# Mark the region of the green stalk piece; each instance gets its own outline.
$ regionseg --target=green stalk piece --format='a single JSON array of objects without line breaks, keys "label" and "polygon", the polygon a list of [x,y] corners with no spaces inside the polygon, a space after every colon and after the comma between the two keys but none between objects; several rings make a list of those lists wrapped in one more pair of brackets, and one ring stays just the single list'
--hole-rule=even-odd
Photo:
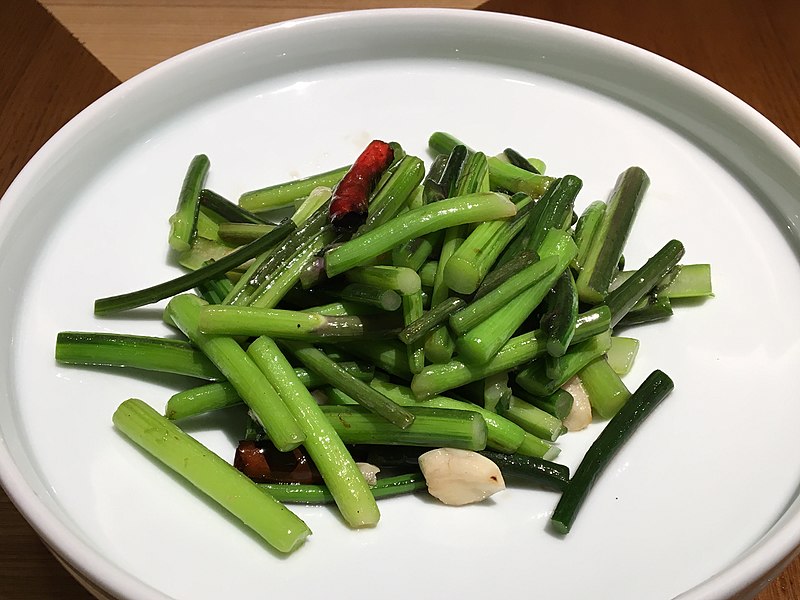
[{"label": "green stalk piece", "polygon": [[584,367],[596,358],[602,356],[610,346],[610,332],[605,332],[572,347],[565,355],[553,360],[556,364],[555,368],[548,368],[547,361],[536,361],[518,373],[516,380],[517,385],[534,395],[543,397],[551,394],[579,372]]},{"label": "green stalk piece", "polygon": [[369,204],[369,210],[366,222],[359,231],[359,235],[371,230],[395,217],[406,204],[423,179],[425,170],[423,161],[417,157],[408,155],[401,159],[394,171]]},{"label": "green stalk piece", "polygon": [[425,262],[418,271],[420,277],[421,285],[424,287],[432,288],[434,284],[435,276],[438,269],[438,260]]},{"label": "green stalk piece", "polygon": [[218,226],[218,236],[224,243],[233,246],[241,246],[252,242],[275,229],[275,225],[256,223],[223,223]]},{"label": "green stalk piece", "polygon": [[199,209],[199,195],[210,166],[210,161],[206,155],[201,154],[194,157],[190,163],[180,191],[177,208],[175,212],[170,218],[169,246],[179,252],[185,252],[190,249],[196,233],[196,226]]},{"label": "green stalk piece", "polygon": [[228,278],[223,277],[210,279],[200,283],[196,288],[199,295],[210,304],[221,304],[232,288],[232,284]]},{"label": "green stalk piece", "polygon": [[[402,304],[405,330],[413,323],[417,321],[424,316],[423,299],[422,301],[421,288],[414,293],[402,296]],[[412,343],[406,345],[408,357],[409,369],[412,374],[420,373],[424,366],[425,362],[424,345],[420,339]]]},{"label": "green stalk piece", "polygon": [[474,404],[457,400],[442,396],[434,396],[421,402],[417,400],[410,388],[380,380],[376,378],[369,385],[402,406],[424,406],[477,412],[483,417],[487,427],[487,446],[492,449],[507,453],[518,453],[550,460],[556,457],[560,450],[555,446],[528,433],[522,428],[511,421],[499,415]]},{"label": "green stalk piece", "polygon": [[[478,300],[521,271],[538,261],[539,257],[536,253],[525,250],[522,250],[517,253],[508,261],[502,265],[498,265],[489,272],[473,296],[473,300]],[[423,276],[423,272],[419,272],[424,286],[426,281]]]},{"label": "green stalk piece", "polygon": [[559,260],[555,269],[538,282],[525,290],[494,313],[485,319],[458,339],[456,345],[458,351],[465,361],[477,364],[486,363],[497,353],[541,302],[555,283],[557,279],[568,266],[577,251],[571,236],[560,230],[554,229],[549,231],[539,250],[540,258],[555,257]]},{"label": "green stalk piece", "polygon": [[643,297],[674,268],[684,253],[684,248],[682,243],[676,240],[671,240],[630,277],[606,296],[605,303],[612,312],[612,327],[618,323],[636,304]]},{"label": "green stalk piece", "polygon": [[[327,487],[323,485],[305,484],[276,484],[256,484],[259,488],[264,490],[280,502],[287,503],[315,505],[320,504],[332,503],[335,499]],[[375,486],[369,488],[375,500],[410,493],[427,489],[427,485],[422,473],[418,473],[398,475],[379,479]]]},{"label": "green stalk piece", "polygon": [[588,205],[579,218],[576,224],[574,238],[578,251],[572,265],[576,271],[580,271],[583,267],[593,238],[599,226],[602,221],[606,210],[606,206],[605,202],[599,201],[594,201]]},{"label": "green stalk piece", "polygon": [[60,332],[57,336],[55,355],[56,361],[62,364],[89,366],[123,367],[184,375],[211,381],[225,379],[219,370],[205,355],[189,343],[184,341],[146,336],[84,332]]},{"label": "green stalk piece", "polygon": [[382,254],[405,241],[443,229],[463,224],[510,217],[516,214],[516,208],[506,195],[489,192],[473,194],[444,200],[405,212],[388,222],[327,252],[326,257],[326,269],[328,277],[333,277]]},{"label": "green stalk piece", "polygon": [[394,290],[376,286],[358,283],[351,283],[335,291],[330,291],[330,294],[344,301],[364,304],[385,311],[392,312],[399,309],[402,303],[402,298],[400,294]]},{"label": "green stalk piece", "polygon": [[577,373],[580,380],[587,394],[590,403],[595,413],[602,418],[609,419],[614,416],[630,397],[630,393],[618,374],[612,369],[605,357],[601,356],[592,361]]},{"label": "green stalk piece", "polygon": [[278,393],[300,426],[305,437],[304,446],[334,498],[343,518],[352,527],[367,527],[376,525],[380,517],[379,510],[364,478],[330,420],[295,374],[294,370],[272,339],[260,336],[248,349],[248,354],[258,366]]},{"label": "green stalk piece", "polygon": [[255,294],[265,282],[274,277],[276,273],[282,271],[287,263],[304,247],[308,245],[323,229],[327,220],[327,210],[319,209],[301,226],[296,228],[277,246],[259,256],[248,268],[235,285],[225,302],[227,304],[248,305]]},{"label": "green stalk piece", "polygon": [[574,328],[578,313],[578,293],[571,270],[566,269],[559,278],[547,296],[545,312],[540,321],[540,327],[547,337],[547,351],[550,356],[559,357],[565,354],[574,334]]},{"label": "green stalk piece", "polygon": [[238,336],[258,336],[262,335],[283,339],[291,339],[307,341],[321,341],[334,338],[389,338],[397,335],[400,327],[392,327],[385,317],[375,316],[347,316],[335,317],[300,311],[224,305],[211,305],[201,308],[199,315],[199,327],[202,332],[208,334]]},{"label": "green stalk piece", "polygon": [[432,448],[449,447],[476,451],[485,449],[487,441],[487,428],[484,419],[475,411],[460,410],[423,406],[410,406],[406,407],[414,416],[414,422],[406,429],[399,429],[361,406],[355,405],[334,406],[321,406],[322,411],[329,420],[336,432],[346,444],[365,444],[419,446]]},{"label": "green stalk piece", "polygon": [[528,211],[523,209],[531,203],[530,197],[525,194],[517,194],[511,198],[517,208],[517,215],[512,219],[491,221],[480,224],[475,228],[447,261],[444,271],[444,283],[451,289],[462,294],[471,294],[475,292],[504,249],[523,228]]},{"label": "green stalk piece", "polygon": [[552,229],[565,230],[569,225],[575,200],[582,186],[582,181],[574,175],[567,175],[554,181],[548,188],[537,204],[538,208],[528,221],[526,235],[528,239],[527,248],[533,252],[538,250],[548,232]]},{"label": "green stalk piece", "polygon": [[316,213],[322,209],[324,213],[327,212],[327,204],[331,198],[332,192],[330,187],[320,186],[313,189],[306,198],[302,200],[291,218],[299,228],[301,226]]},{"label": "green stalk piece", "polygon": [[241,195],[239,199],[239,205],[246,210],[255,213],[264,212],[279,207],[289,206],[297,200],[306,197],[317,187],[333,187],[341,180],[348,171],[350,166],[343,167],[298,180],[283,183],[247,192]]},{"label": "green stalk piece", "polygon": [[571,410],[574,402],[573,396],[565,390],[560,388],[548,396],[544,397],[535,396],[522,389],[517,388],[514,393],[518,398],[546,412],[561,421],[565,419]]},{"label": "green stalk piece", "polygon": [[286,221],[270,233],[214,262],[197,270],[166,282],[134,292],[96,300],[94,310],[97,315],[112,313],[139,307],[159,301],[194,288],[203,282],[220,276],[254,258],[262,254],[278,244],[295,229],[295,225],[290,221]]},{"label": "green stalk piece", "polygon": [[209,189],[205,188],[199,191],[199,202],[201,206],[206,208],[218,215],[228,223],[251,224],[267,224],[276,225],[279,223],[273,223],[266,220],[264,218],[244,209],[217,193]]},{"label": "green stalk piece", "polygon": [[550,441],[556,441],[564,431],[561,420],[543,410],[512,395],[509,402],[508,408],[499,410],[499,414],[520,426],[528,432],[542,439]]},{"label": "green stalk piece", "polygon": [[[523,192],[531,196],[534,200],[540,198],[552,181],[551,177],[535,174],[505,162],[495,157],[489,157],[488,162],[490,180],[493,188],[506,190],[512,193]],[[435,153],[446,153],[451,151],[455,146],[464,144],[451,135],[443,132],[434,132],[429,139],[429,146]]]},{"label": "green stalk piece", "polygon": [[640,345],[639,340],[633,338],[617,336],[612,336],[611,341],[611,346],[607,352],[606,356],[608,363],[618,375],[623,376],[629,373],[635,360]]},{"label": "green stalk piece", "polygon": [[298,250],[284,265],[265,279],[253,293],[248,302],[250,306],[265,308],[275,308],[287,293],[299,282],[301,274],[309,262],[329,244],[335,239],[335,234],[329,225],[321,230],[318,234],[302,246]]},{"label": "green stalk piece", "polygon": [[[541,329],[511,338],[490,361],[484,364],[472,364],[457,360],[452,360],[448,363],[440,365],[429,365],[413,377],[411,387],[416,398],[424,399],[484,378],[492,374],[508,371],[527,363],[546,353],[546,341]],[[579,316],[576,327],[573,343],[577,343],[608,330],[610,325],[610,312],[606,306],[601,305]]]},{"label": "green stalk piece", "polygon": [[559,260],[554,256],[548,256],[524,269],[508,279],[493,290],[480,298],[468,304],[462,309],[450,316],[449,325],[456,335],[460,336],[466,333],[494,314],[526,290],[550,276],[555,269],[559,267]]},{"label": "green stalk piece", "polygon": [[666,297],[648,295],[647,297],[641,299],[625,316],[621,318],[617,325],[617,329],[625,327],[658,321],[666,319],[672,316],[673,312],[671,305],[670,299]]},{"label": "green stalk piece", "polygon": [[490,451],[483,451],[480,453],[493,461],[499,467],[504,478],[513,478],[519,482],[525,482],[557,491],[563,491],[569,482],[569,467],[539,458],[514,454],[509,455]]},{"label": "green stalk piece", "polygon": [[440,183],[449,158],[449,153],[443,153],[437,155],[432,162],[430,167],[423,181],[423,204],[426,204],[443,199],[445,195]]},{"label": "green stalk piece", "polygon": [[642,198],[649,184],[649,177],[640,167],[631,167],[620,175],[616,188],[613,192],[602,220],[591,240],[585,261],[576,282],[581,301],[596,305],[604,300],[616,271],[629,232]]},{"label": "green stalk piece", "polygon": [[558,533],[566,534],[570,531],[579,510],[598,477],[611,461],[624,443],[669,393],[674,387],[672,380],[663,372],[655,370],[634,393],[629,400],[609,422],[588,450],[562,495],[551,518],[551,524]]},{"label": "green stalk piece", "polygon": [[421,280],[419,275],[412,269],[405,267],[378,265],[374,266],[356,267],[346,272],[345,276],[350,282],[363,284],[389,290],[393,290],[402,295],[413,294],[421,290]]},{"label": "green stalk piece", "polygon": [[392,263],[399,267],[407,267],[415,271],[420,271],[425,263],[434,252],[441,244],[443,236],[443,231],[438,231],[426,236],[410,239],[392,250]]},{"label": "green stalk piece", "polygon": [[307,525],[298,517],[258,487],[248,478],[140,400],[131,398],[122,403],[113,415],[113,422],[117,429],[163,464],[171,469],[236,517],[278,551],[288,553],[300,546],[311,532]]},{"label": "green stalk piece", "polygon": [[666,276],[664,281],[659,282],[656,291],[657,295],[672,299],[678,299],[707,297],[713,295],[710,264],[690,264],[686,265],[678,265]]},{"label": "green stalk piece", "polygon": [[198,324],[200,312],[205,302],[196,296],[183,294],[175,297],[169,303],[165,311],[169,318],[215,365],[236,390],[260,424],[264,427],[275,446],[282,451],[289,451],[300,445],[304,440],[304,436],[296,421],[272,386],[242,348],[233,338],[225,336],[213,336],[202,333]]},{"label": "green stalk piece", "polygon": [[[239,405],[243,403],[234,386],[226,381],[203,385],[179,392],[170,397],[165,408],[165,416],[171,420],[183,419],[213,411]],[[299,381],[308,389],[320,388],[328,384],[323,379],[302,367],[298,367],[293,370]],[[357,362],[339,362],[340,367],[358,379],[365,381],[371,380],[374,375],[374,367],[367,368]]]},{"label": "green stalk piece", "polygon": [[440,303],[417,319],[410,323],[398,334],[398,338],[405,344],[410,345],[414,344],[424,338],[442,324],[446,322],[451,315],[455,314],[467,305],[462,299],[455,297],[451,297]]},{"label": "green stalk piece", "polygon": [[349,343],[344,341],[336,343],[341,348],[352,355],[367,361],[383,371],[405,380],[409,380],[412,375],[409,369],[407,357],[407,346],[399,342],[390,340],[370,340]]},{"label": "green stalk piece", "polygon": [[311,371],[316,373],[334,387],[340,389],[352,397],[361,405],[374,412],[401,429],[410,426],[414,420],[414,415],[365,383],[355,378],[326,356],[325,353],[305,343],[294,341],[283,341],[282,345],[287,348],[296,359],[302,363]]},{"label": "green stalk piece", "polygon": [[535,174],[542,174],[543,170],[533,164],[531,160],[524,157],[523,155],[512,148],[507,148],[502,152],[509,163],[517,167]]}]

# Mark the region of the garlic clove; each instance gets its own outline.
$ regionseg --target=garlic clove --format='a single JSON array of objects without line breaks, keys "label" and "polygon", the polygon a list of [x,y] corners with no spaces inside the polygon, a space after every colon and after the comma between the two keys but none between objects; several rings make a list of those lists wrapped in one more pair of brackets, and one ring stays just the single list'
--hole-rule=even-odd
[{"label": "garlic clove", "polygon": [[563,425],[571,432],[582,430],[588,426],[592,421],[592,410],[588,395],[585,390],[579,377],[575,376],[563,385],[562,388],[573,396],[573,403],[572,408],[567,416],[563,421]]},{"label": "garlic clove", "polygon": [[499,468],[489,459],[475,452],[450,448],[440,448],[422,454],[419,458],[419,464],[426,481],[429,493],[445,504],[456,506],[479,502],[505,488],[505,483]]},{"label": "garlic clove", "polygon": [[356,464],[359,469],[364,477],[367,483],[370,487],[374,487],[377,483],[377,475],[380,471],[380,468],[376,466],[369,463],[361,462],[357,462]]}]

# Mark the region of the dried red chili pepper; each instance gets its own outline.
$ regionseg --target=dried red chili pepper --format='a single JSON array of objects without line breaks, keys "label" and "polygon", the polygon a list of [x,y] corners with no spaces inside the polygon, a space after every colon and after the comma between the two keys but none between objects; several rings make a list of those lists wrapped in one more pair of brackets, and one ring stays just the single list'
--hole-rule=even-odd
[{"label": "dried red chili pepper", "polygon": [[300,448],[287,452],[279,452],[270,441],[239,441],[234,460],[234,467],[256,482],[261,483],[287,483],[318,484],[323,482],[322,478],[310,457]]},{"label": "dried red chili pepper", "polygon": [[367,215],[369,198],[380,176],[390,165],[394,156],[394,152],[388,143],[378,140],[374,140],[367,146],[336,187],[333,192],[329,210],[329,218],[334,227],[341,231],[354,231],[365,222]]}]

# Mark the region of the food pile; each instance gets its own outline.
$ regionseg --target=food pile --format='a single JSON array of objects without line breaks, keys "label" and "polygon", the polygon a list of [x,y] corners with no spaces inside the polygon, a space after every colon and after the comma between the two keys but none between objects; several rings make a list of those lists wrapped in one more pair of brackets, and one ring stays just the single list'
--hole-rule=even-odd
[{"label": "food pile", "polygon": [[[673,389],[669,376],[656,370],[632,393],[623,381],[638,350],[638,340],[618,333],[635,325],[670,318],[674,303],[712,295],[709,265],[680,265],[684,245],[672,239],[636,270],[625,270],[623,249],[650,180],[640,167],[623,171],[608,201],[593,201],[577,215],[576,202],[583,183],[577,175],[550,176],[541,160],[529,159],[512,149],[490,157],[439,131],[428,141],[433,158],[429,166],[394,142],[372,141],[351,165],[322,174],[245,193],[236,204],[203,187],[210,165],[204,154],[191,160],[170,225],[169,243],[186,274],[151,288],[97,300],[95,314],[109,314],[169,299],[163,317],[184,339],[63,331],[57,338],[56,359],[64,364],[120,366],[189,375],[206,382],[168,398],[163,415],[139,399],[124,400],[112,417],[118,430],[229,510],[279,551],[288,552],[299,546],[311,531],[285,504],[335,502],[350,527],[375,526],[380,518],[376,499],[425,489],[448,505],[480,502],[520,477],[559,494],[551,522],[557,531],[567,533],[594,480],[635,427]],[[181,420],[220,409],[247,411],[250,422],[231,462],[217,456],[179,428]],[[594,418],[609,420],[574,474],[556,462],[560,436],[587,426]]]}]

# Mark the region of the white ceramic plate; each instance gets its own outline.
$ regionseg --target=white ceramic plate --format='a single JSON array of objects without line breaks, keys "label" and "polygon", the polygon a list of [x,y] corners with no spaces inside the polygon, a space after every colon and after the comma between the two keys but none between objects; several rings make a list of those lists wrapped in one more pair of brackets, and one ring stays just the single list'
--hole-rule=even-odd
[{"label": "white ceramic plate", "polygon": [[[800,150],[755,111],[704,79],[652,54],[600,36],[550,23],[479,12],[408,10],[333,15],[282,24],[237,35],[183,54],[127,82],[80,114],[38,153],[0,202],[0,340],[0,468],[4,487],[44,538],[79,571],[120,598],[312,597],[401,599],[409,597],[481,598],[498,593],[560,598],[716,598],[748,593],[800,543],[800,437],[796,432],[800,408],[792,383],[800,358],[800,321],[792,317],[800,289],[796,193],[800,186]],[[585,181],[579,205],[607,196],[619,171],[635,163],[647,169],[653,181],[625,255],[636,266],[673,236],[685,242],[687,262],[712,262],[716,298],[678,311],[669,322],[637,329],[643,349],[627,384],[633,388],[655,367],[672,375],[677,388],[609,466],[565,540],[550,533],[546,523],[557,499],[551,492],[511,489],[483,505],[452,509],[413,496],[381,502],[383,519],[376,530],[349,532],[329,507],[297,508],[315,533],[291,558],[279,557],[187,486],[126,442],[111,426],[110,416],[121,400],[136,395],[161,410],[170,394],[191,384],[184,379],[61,367],[52,360],[55,335],[59,330],[95,330],[168,335],[154,306],[104,320],[92,316],[93,299],[150,285],[179,273],[166,250],[167,224],[186,165],[193,154],[206,152],[213,162],[208,186],[232,198],[245,190],[346,164],[372,137],[395,140],[427,160],[426,139],[433,130],[445,130],[492,154],[509,145],[545,159],[552,174],[576,173]],[[189,431],[228,458],[242,425],[233,418],[193,421]],[[601,426],[563,437],[562,461],[574,468]]]}]

